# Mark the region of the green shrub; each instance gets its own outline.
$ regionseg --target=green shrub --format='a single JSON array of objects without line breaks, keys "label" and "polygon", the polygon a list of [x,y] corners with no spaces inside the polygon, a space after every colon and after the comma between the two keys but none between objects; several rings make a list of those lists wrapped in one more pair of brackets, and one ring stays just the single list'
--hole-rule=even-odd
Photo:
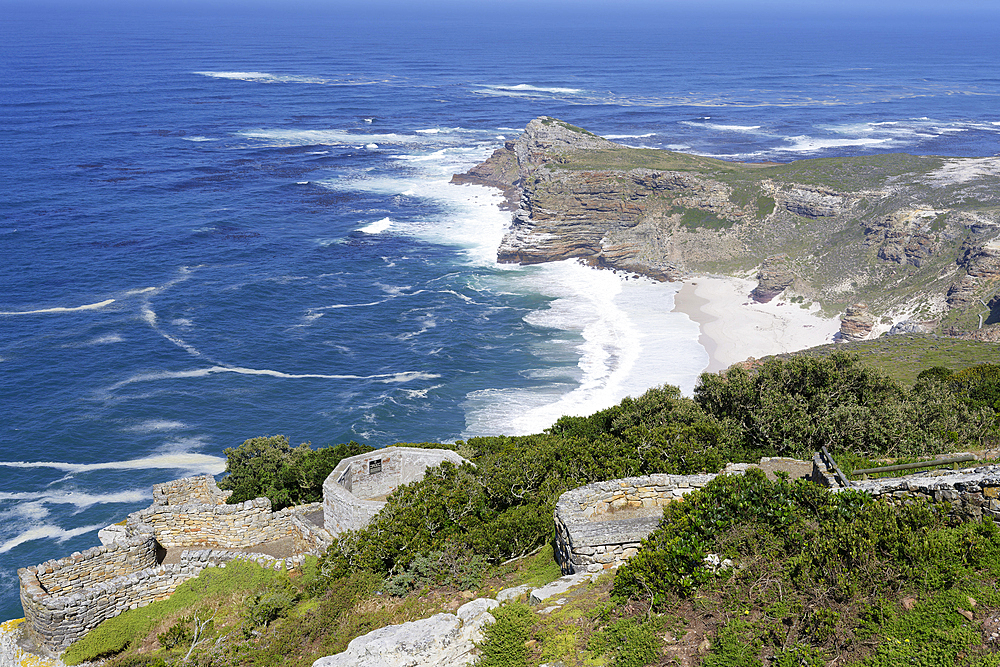
[{"label": "green shrub", "polygon": [[480,657],[476,664],[480,667],[528,667],[528,650],[525,643],[530,639],[530,634],[534,624],[534,614],[525,603],[508,603],[490,611],[497,621],[483,628],[484,641],[478,645]]},{"label": "green shrub", "polygon": [[343,458],[369,452],[374,449],[354,442],[313,450],[308,442],[292,449],[286,436],[276,435],[248,439],[237,448],[226,448],[226,476],[219,481],[219,488],[234,491],[226,502],[233,504],[260,497],[268,497],[275,511],[289,506],[322,501],[322,485],[328,475]]},{"label": "green shrub", "polygon": [[589,650],[599,655],[612,655],[612,667],[641,667],[655,663],[659,656],[658,648],[659,646],[658,633],[662,628],[662,620],[657,618],[642,620],[631,617],[623,617],[616,620],[591,636],[588,645]]},{"label": "green shrub", "polygon": [[298,590],[286,579],[275,579],[267,587],[251,596],[246,600],[243,614],[243,631],[245,636],[250,637],[256,629],[267,625],[278,618],[283,617],[299,598]]},{"label": "green shrub", "polygon": [[734,435],[736,447],[756,454],[810,456],[822,446],[829,445],[832,452],[849,451],[859,456],[932,454],[952,450],[955,442],[977,443],[984,437],[987,424],[953,393],[934,381],[919,382],[911,389],[864,365],[858,356],[838,352],[822,358],[798,356],[787,360],[772,358],[752,370],[735,367],[720,375],[703,374],[694,397],[701,408],[723,424]]},{"label": "green shrub", "polygon": [[449,586],[462,590],[470,590],[478,588],[488,565],[485,558],[462,549],[456,545],[450,543],[445,550],[432,552],[426,555],[420,554],[410,562],[405,571],[391,577],[386,582],[382,589],[384,593],[396,597],[405,597],[414,589],[435,585],[440,586]]},{"label": "green shrub", "polygon": [[192,619],[191,617],[182,617],[165,632],[157,635],[157,640],[162,647],[168,650],[173,649],[181,645],[190,643],[193,639],[193,632],[190,626]]}]

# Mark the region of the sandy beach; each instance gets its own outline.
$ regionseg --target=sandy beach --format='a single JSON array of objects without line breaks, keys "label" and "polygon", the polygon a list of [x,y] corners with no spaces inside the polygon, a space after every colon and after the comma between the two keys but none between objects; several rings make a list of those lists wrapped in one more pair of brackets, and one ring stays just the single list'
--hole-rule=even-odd
[{"label": "sandy beach", "polygon": [[784,293],[766,304],[755,303],[748,296],[757,283],[750,280],[726,277],[699,277],[688,279],[675,297],[675,311],[683,313],[699,324],[701,332],[700,343],[708,352],[710,362],[705,372],[715,372],[752,357],[756,358],[793,351],[833,342],[833,336],[839,331],[840,323],[838,318],[826,318],[821,315],[818,303],[804,309],[800,303],[791,303]]}]

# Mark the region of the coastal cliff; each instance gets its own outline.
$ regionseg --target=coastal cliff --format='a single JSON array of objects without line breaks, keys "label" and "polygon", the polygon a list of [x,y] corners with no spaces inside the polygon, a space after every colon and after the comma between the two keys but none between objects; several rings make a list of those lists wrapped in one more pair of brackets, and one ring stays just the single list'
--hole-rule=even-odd
[{"label": "coastal cliff", "polygon": [[992,299],[1000,281],[1000,158],[952,158],[898,154],[805,160],[786,163],[741,163],[661,150],[629,148],[554,118],[540,117],[529,122],[524,132],[467,173],[454,175],[453,182],[483,184],[503,189],[514,219],[498,250],[499,262],[529,264],[577,258],[594,266],[631,271],[660,280],[678,280],[696,273],[756,277],[758,284],[750,298],[765,303],[788,289],[800,302],[818,301],[830,313],[843,313],[851,304],[866,303],[863,326],[857,326],[857,312],[850,317],[850,338],[867,335],[867,331],[901,322],[954,333],[978,328],[980,313],[985,324],[1000,320],[1000,299]]}]

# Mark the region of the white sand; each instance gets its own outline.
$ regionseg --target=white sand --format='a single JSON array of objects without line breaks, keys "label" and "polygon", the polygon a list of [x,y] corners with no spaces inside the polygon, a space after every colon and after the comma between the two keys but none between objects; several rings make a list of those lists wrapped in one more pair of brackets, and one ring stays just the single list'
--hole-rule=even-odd
[{"label": "white sand", "polygon": [[701,326],[702,337],[701,342],[708,352],[710,359],[706,372],[715,372],[747,359],[795,351],[832,342],[841,325],[838,318],[825,318],[820,313],[819,304],[813,304],[807,309],[800,304],[790,302],[784,293],[765,305],[753,302],[748,295],[756,285],[754,281],[736,278],[700,277],[690,279],[675,299],[676,310],[685,313]]}]

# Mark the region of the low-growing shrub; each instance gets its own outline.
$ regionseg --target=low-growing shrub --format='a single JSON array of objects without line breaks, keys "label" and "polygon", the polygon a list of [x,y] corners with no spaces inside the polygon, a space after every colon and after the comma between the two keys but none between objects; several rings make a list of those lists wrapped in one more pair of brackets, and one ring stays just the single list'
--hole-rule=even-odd
[{"label": "low-growing shrub", "polygon": [[508,603],[490,611],[497,622],[487,625],[483,628],[484,641],[478,645],[480,657],[476,664],[480,667],[528,667],[528,650],[526,643],[530,638],[530,631],[534,624],[534,614],[525,603]]}]

